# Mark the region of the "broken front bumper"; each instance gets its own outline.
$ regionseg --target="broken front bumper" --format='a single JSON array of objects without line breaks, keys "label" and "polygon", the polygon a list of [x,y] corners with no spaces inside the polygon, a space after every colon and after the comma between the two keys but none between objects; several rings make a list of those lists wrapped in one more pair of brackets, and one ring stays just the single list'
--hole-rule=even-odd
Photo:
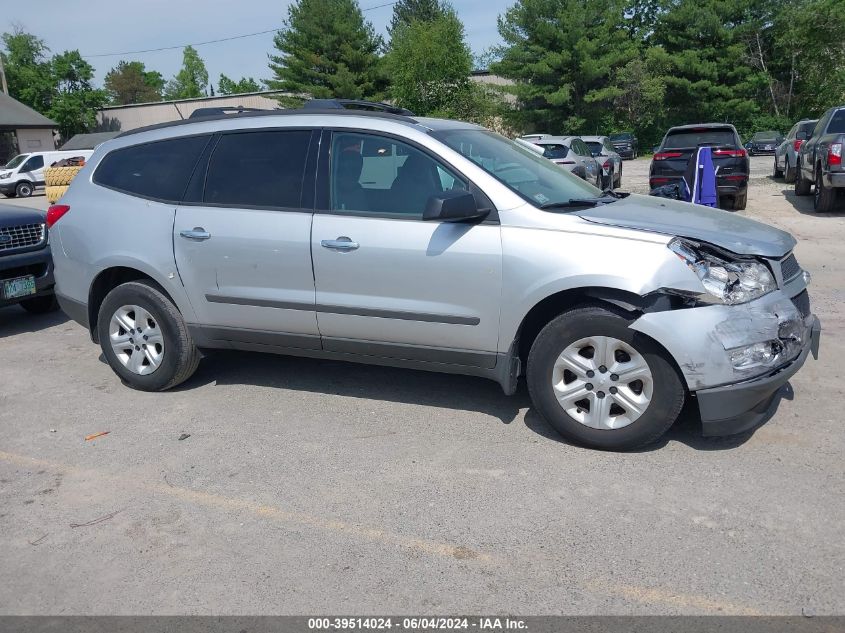
[{"label": "broken front bumper", "polygon": [[[804,277],[800,276],[780,289],[749,303],[737,305],[716,305],[644,314],[631,325],[632,329],[642,332],[659,342],[674,358],[685,380],[687,388],[698,400],[705,435],[721,435],[737,433],[752,427],[764,419],[774,404],[777,391],[799,370],[810,353],[817,355],[820,333],[819,319],[811,313]],[[769,368],[762,365],[749,369],[735,368],[731,356],[733,351],[759,343],[776,342],[782,346],[782,352]]]}]

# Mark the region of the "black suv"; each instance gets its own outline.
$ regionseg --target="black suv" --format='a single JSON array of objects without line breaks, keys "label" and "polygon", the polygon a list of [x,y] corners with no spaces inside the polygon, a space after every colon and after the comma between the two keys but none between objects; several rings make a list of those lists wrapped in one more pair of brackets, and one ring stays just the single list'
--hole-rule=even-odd
[{"label": "black suv", "polygon": [[650,169],[649,185],[651,189],[681,181],[683,177],[689,160],[701,146],[708,146],[712,148],[713,163],[717,170],[717,186],[720,208],[745,209],[747,200],[747,191],[750,168],[748,155],[734,126],[722,123],[709,123],[673,127],[667,132],[653,157]]},{"label": "black suv", "polygon": [[53,267],[44,212],[7,205],[0,205],[0,307],[18,304],[31,313],[42,313],[56,309],[57,305],[54,293]]},{"label": "black suv", "polygon": [[634,159],[638,157],[638,138],[631,132],[614,133],[609,136],[610,141],[617,153],[624,159]]}]

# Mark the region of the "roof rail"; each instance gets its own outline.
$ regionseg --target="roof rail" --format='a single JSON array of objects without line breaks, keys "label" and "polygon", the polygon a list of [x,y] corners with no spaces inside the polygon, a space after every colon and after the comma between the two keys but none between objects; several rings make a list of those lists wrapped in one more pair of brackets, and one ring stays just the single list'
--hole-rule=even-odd
[{"label": "roof rail", "polygon": [[259,108],[244,107],[239,105],[239,106],[210,107],[198,108],[189,115],[189,119],[202,117],[223,115],[238,114],[249,112],[260,112],[266,110]]},{"label": "roof rail", "polygon": [[404,116],[415,116],[414,113],[404,108],[381,102],[375,102],[363,100],[341,99],[312,99],[307,101],[302,105],[303,109],[322,109],[326,110],[335,109],[347,109],[371,111],[377,111]]}]

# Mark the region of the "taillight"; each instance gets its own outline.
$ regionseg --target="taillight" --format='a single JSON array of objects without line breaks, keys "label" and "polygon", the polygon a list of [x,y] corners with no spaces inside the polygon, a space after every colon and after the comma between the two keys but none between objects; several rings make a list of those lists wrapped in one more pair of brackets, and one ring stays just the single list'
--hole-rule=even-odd
[{"label": "taillight", "polygon": [[843,143],[832,143],[828,150],[828,165],[842,165],[842,155]]},{"label": "taillight", "polygon": [[679,152],[659,152],[653,155],[653,161],[657,161],[666,160],[672,158],[680,158],[683,154]]},{"label": "taillight", "polygon": [[51,205],[48,209],[46,216],[46,223],[48,228],[52,227],[58,220],[70,210],[70,205],[60,205]]},{"label": "taillight", "polygon": [[716,156],[729,157],[742,158],[746,157],[747,154],[745,149],[719,149],[712,152]]},{"label": "taillight", "polygon": [[611,165],[611,161],[609,160],[608,160],[603,164],[603,168],[606,169],[610,169]]},{"label": "taillight", "polygon": [[668,178],[658,178],[654,177],[656,178],[650,178],[650,183],[651,185],[667,183],[671,180]]},{"label": "taillight", "polygon": [[795,139],[793,142],[793,147],[795,152],[799,151],[800,148],[804,141],[804,140],[799,139]]}]

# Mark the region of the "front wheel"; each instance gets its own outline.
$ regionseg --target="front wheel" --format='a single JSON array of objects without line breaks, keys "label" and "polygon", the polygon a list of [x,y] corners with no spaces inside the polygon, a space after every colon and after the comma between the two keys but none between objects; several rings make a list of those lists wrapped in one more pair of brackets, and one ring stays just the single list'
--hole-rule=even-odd
[{"label": "front wheel", "polygon": [[146,391],[162,391],[177,385],[186,380],[195,372],[199,362],[199,353],[176,306],[155,284],[145,281],[123,283],[108,293],[100,308],[97,323],[99,339],[104,356],[115,373],[130,387]]},{"label": "front wheel", "polygon": [[26,182],[20,182],[16,187],[15,192],[16,196],[22,198],[30,197],[33,192],[33,187],[32,183]]},{"label": "front wheel", "polygon": [[663,435],[677,418],[685,399],[685,391],[677,372],[664,351],[650,339],[629,328],[630,320],[603,307],[589,306],[565,312],[546,325],[532,345],[527,364],[527,381],[533,404],[545,419],[564,437],[582,445],[605,450],[628,450],[653,442]]}]

